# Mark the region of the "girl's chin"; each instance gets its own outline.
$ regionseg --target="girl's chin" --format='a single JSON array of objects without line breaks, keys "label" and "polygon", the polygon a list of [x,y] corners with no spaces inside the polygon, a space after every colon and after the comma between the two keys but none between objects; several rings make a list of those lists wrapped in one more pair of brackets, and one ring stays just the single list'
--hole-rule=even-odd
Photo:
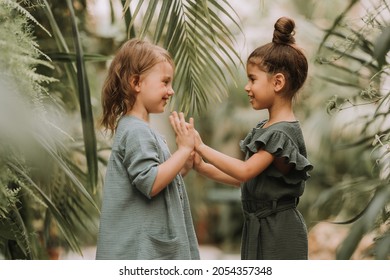
[{"label": "girl's chin", "polygon": [[159,113],[164,113],[166,106],[163,106],[157,109],[156,110],[154,113],[158,114]]}]

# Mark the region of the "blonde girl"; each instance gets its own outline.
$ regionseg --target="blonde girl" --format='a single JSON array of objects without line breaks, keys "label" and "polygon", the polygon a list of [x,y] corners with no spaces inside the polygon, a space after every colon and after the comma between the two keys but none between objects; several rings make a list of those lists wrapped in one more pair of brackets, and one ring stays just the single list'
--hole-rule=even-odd
[{"label": "blonde girl", "polygon": [[120,49],[111,63],[102,91],[102,103],[103,109],[102,126],[115,134],[110,158],[108,164],[105,179],[96,259],[199,259],[199,252],[186,191],[182,176],[192,165],[187,166],[194,147],[194,130],[192,124],[187,125],[182,114],[178,118],[176,133],[177,151],[171,155],[165,140],[159,133],[150,127],[149,118],[150,113],[162,113],[173,92],[172,85],[174,70],[174,63],[168,52],[162,48],[142,40],[133,39],[126,42]]}]

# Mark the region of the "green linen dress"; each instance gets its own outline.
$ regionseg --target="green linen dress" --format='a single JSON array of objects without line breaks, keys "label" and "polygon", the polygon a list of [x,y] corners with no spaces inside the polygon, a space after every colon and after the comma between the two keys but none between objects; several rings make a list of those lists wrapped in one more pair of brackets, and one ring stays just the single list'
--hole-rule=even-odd
[{"label": "green linen dress", "polygon": [[266,120],[258,124],[240,143],[240,148],[245,154],[247,159],[259,150],[263,149],[277,157],[285,158],[286,162],[292,164],[292,168],[285,176],[272,164],[264,171],[254,178],[244,183],[241,188],[242,205],[245,219],[244,224],[241,251],[241,259],[248,259],[284,260],[299,259],[308,259],[307,229],[303,217],[296,208],[300,196],[304,193],[305,182],[309,177],[308,173],[313,167],[308,160],[303,135],[298,121],[290,122],[280,122],[263,129]]},{"label": "green linen dress", "polygon": [[133,116],[125,116],[120,119],[112,147],[112,151],[107,168],[103,193],[103,197],[97,247],[96,259],[120,260],[125,259],[137,259],[141,260],[160,259],[178,260],[199,259],[198,245],[195,233],[185,186],[181,175],[177,175],[173,181],[162,191],[154,197],[150,197],[152,186],[156,177],[159,164],[167,160],[170,156],[169,149],[163,137],[151,128],[146,122]]}]

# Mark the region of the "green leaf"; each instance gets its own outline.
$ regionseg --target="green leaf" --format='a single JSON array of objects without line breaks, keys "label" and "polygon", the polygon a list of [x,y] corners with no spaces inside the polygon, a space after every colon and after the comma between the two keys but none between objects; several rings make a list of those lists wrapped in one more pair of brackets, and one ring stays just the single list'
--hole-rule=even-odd
[{"label": "green leaf", "polygon": [[359,220],[351,229],[349,234],[346,238],[342,243],[340,248],[336,255],[337,259],[350,259],[353,253],[356,249],[359,243],[365,234],[373,229],[374,224],[378,215],[381,211],[388,203],[390,199],[390,189],[385,187],[377,190],[374,197],[370,203],[363,216]]},{"label": "green leaf", "polygon": [[29,259],[32,259],[31,250],[30,244],[28,236],[28,232],[22,217],[21,216],[15,205],[10,213],[10,217],[12,221],[11,224],[11,230],[14,234],[15,239],[19,247],[22,251],[25,256]]},{"label": "green leaf", "polygon": [[157,5],[159,1],[157,0],[151,0],[147,3],[149,4],[145,14],[143,16],[143,21],[142,26],[139,37],[142,38],[144,38],[147,34],[148,29],[149,31],[149,27],[154,17],[154,15],[156,11]]},{"label": "green leaf", "polygon": [[[77,59],[77,54],[73,52],[47,52],[46,54],[52,61],[65,62],[75,62]],[[111,59],[111,58],[112,57],[98,54],[84,54],[84,61],[89,61],[96,62],[107,61]]]},{"label": "green leaf", "polygon": [[390,50],[390,26],[384,28],[381,34],[377,39],[374,46],[374,56],[377,60],[380,68],[384,65],[386,64],[386,56],[387,54]]},{"label": "green leaf", "polygon": [[160,41],[166,26],[166,23],[167,19],[171,12],[171,8],[170,1],[162,1],[162,4],[158,19],[156,26],[156,31],[155,29],[153,41],[155,42],[159,42]]},{"label": "green leaf", "polygon": [[39,134],[35,136],[41,147],[47,152],[50,157],[52,157],[66,175],[76,187],[80,192],[94,207],[97,211],[99,209],[91,196],[80,181],[78,179],[73,172],[72,172],[67,164],[62,158],[48,142],[42,137],[41,138]]},{"label": "green leaf", "polygon": [[318,49],[318,52],[320,52],[325,43],[328,39],[334,32],[337,28],[342,20],[344,19],[346,15],[359,0],[350,0],[349,4],[348,5],[344,11],[335,19],[332,26],[330,29],[326,30],[326,33]]},{"label": "green leaf", "polygon": [[8,166],[23,178],[28,184],[34,188],[34,190],[38,192],[42,198],[44,202],[50,210],[50,213],[52,213],[58,223],[59,228],[60,228],[64,235],[64,237],[67,241],[72,249],[78,253],[82,254],[81,250],[78,244],[77,237],[73,234],[72,227],[61,213],[53,203],[51,200],[31,178],[21,169],[14,164],[9,162]]},{"label": "green leaf", "polygon": [[390,251],[390,234],[388,231],[387,234],[386,234],[379,239],[376,243],[377,243],[375,247],[375,255],[377,260],[387,260],[389,259]]},{"label": "green leaf", "polygon": [[[50,8],[50,6],[47,0],[42,0],[43,2],[42,7],[45,13],[51,27],[53,36],[56,42],[58,48],[60,52],[66,53],[70,52],[65,39]],[[74,91],[70,91],[73,93],[71,97],[72,97],[73,106],[78,107],[77,101],[77,97],[75,93],[77,92],[77,83],[76,70],[73,64],[70,65],[66,64],[65,66],[65,70],[67,74],[69,80]]]},{"label": "green leaf", "polygon": [[86,157],[87,161],[89,180],[92,189],[94,190],[96,186],[98,177],[98,166],[95,129],[94,125],[92,109],[88,79],[85,67],[84,56],[82,48],[74,11],[71,0],[67,0],[68,7],[70,11],[74,41],[76,53],[76,60],[78,84],[79,99],[82,122],[85,150]]}]

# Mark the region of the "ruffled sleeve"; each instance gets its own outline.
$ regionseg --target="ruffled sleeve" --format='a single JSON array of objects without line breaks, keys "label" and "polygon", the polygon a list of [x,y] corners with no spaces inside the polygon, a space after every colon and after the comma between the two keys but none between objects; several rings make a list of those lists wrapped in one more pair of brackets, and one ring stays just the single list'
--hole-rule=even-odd
[{"label": "ruffled sleeve", "polygon": [[240,146],[241,150],[250,156],[258,151],[258,150],[263,149],[277,157],[285,158],[286,162],[293,165],[293,169],[286,175],[282,174],[276,167],[272,165],[265,171],[268,176],[282,178],[287,184],[295,184],[307,180],[310,176],[308,172],[314,168],[308,160],[302,134],[300,129],[286,129],[281,130],[269,128],[265,129],[261,128],[261,124],[255,128],[241,141]]}]

